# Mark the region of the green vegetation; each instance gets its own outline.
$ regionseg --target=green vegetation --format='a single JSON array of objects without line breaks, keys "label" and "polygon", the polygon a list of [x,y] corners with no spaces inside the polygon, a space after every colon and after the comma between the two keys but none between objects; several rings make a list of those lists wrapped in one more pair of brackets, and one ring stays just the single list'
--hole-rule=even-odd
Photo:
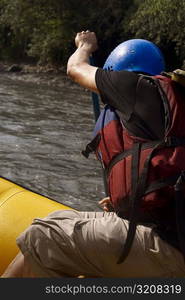
[{"label": "green vegetation", "polygon": [[185,0],[81,0],[0,0],[0,60],[21,60],[31,59],[41,64],[48,64],[65,65],[68,58],[74,49],[74,39],[76,32],[89,29],[96,32],[98,37],[100,48],[95,55],[100,66],[104,63],[105,59],[110,52],[116,45],[125,40],[131,38],[143,38],[148,39],[156,43],[162,50],[166,58],[168,70],[185,66],[185,31],[184,27],[185,21]]}]

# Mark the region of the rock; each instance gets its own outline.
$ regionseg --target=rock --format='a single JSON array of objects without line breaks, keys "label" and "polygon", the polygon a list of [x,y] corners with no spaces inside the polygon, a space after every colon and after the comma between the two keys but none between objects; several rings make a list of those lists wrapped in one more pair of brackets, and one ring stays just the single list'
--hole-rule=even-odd
[{"label": "rock", "polygon": [[14,64],[12,65],[8,68],[8,72],[18,72],[22,71],[22,67],[18,65]]}]

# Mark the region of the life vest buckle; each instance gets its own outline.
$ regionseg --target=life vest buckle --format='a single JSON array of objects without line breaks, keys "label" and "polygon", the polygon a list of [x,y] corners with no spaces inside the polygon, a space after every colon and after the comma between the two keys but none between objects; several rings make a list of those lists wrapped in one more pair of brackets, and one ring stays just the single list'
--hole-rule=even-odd
[{"label": "life vest buckle", "polygon": [[100,134],[96,135],[94,139],[89,143],[87,145],[84,151],[83,149],[82,152],[81,152],[83,156],[85,156],[87,158],[89,157],[90,153],[95,152],[100,142],[101,138]]}]

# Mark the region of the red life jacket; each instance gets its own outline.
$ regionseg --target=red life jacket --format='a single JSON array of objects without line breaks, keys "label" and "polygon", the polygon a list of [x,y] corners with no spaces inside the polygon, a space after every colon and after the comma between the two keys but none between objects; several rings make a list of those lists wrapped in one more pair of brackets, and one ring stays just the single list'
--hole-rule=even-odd
[{"label": "red life jacket", "polygon": [[85,153],[87,156],[90,151],[94,150],[105,169],[109,195],[113,206],[118,215],[127,218],[130,222],[130,237],[126,236],[128,241],[130,238],[130,248],[133,239],[137,223],[149,222],[150,223],[164,222],[169,218],[173,218],[170,214],[174,209],[174,186],[182,171],[185,171],[185,90],[169,78],[162,75],[146,78],[153,81],[158,87],[163,103],[165,115],[165,132],[164,139],[160,140],[148,140],[137,137],[129,133],[124,127],[114,109],[107,105],[102,112],[96,125],[95,132],[95,138],[87,147]]}]

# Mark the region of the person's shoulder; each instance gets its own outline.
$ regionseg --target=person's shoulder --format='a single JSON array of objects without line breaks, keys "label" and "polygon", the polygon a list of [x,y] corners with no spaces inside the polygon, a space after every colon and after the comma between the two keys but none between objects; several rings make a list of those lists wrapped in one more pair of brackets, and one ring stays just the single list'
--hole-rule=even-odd
[{"label": "person's shoulder", "polygon": [[134,72],[125,70],[109,70],[101,68],[98,68],[96,72],[96,76],[99,77],[104,78],[108,78],[113,80],[124,79],[131,80],[133,79],[134,81],[138,79],[140,75]]},{"label": "person's shoulder", "polygon": [[100,67],[98,67],[96,71],[96,72],[108,74],[116,74],[122,76],[122,75],[125,76],[133,76],[140,77],[138,76],[142,75],[135,72],[126,70],[116,70],[108,69],[104,69]]}]

